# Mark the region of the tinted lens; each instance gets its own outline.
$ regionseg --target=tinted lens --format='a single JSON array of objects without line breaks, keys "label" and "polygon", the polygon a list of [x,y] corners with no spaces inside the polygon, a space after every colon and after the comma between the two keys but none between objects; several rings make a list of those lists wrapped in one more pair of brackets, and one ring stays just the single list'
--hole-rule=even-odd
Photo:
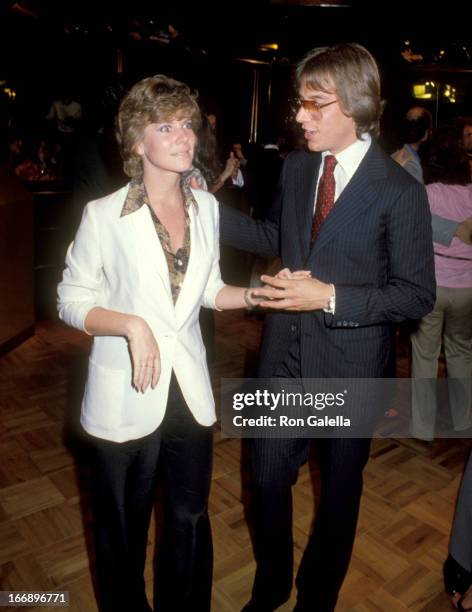
[{"label": "tinted lens", "polygon": [[296,98],[293,103],[291,109],[293,114],[296,115],[302,106],[305,111],[316,115],[319,111],[319,106],[317,102],[310,100],[303,99],[299,98]]},{"label": "tinted lens", "polygon": [[319,106],[317,102],[310,100],[300,100],[301,105],[306,111],[311,113],[315,113],[319,112]]}]

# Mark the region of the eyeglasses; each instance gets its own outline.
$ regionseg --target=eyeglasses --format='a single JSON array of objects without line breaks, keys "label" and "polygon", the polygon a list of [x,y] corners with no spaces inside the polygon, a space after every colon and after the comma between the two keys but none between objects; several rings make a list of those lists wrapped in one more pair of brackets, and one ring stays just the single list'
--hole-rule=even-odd
[{"label": "eyeglasses", "polygon": [[322,109],[335,103],[339,101],[336,99],[326,103],[320,104],[314,100],[310,100],[299,98],[295,99],[295,104],[294,108],[295,112],[298,112],[301,106],[306,111],[314,115],[318,115]]}]

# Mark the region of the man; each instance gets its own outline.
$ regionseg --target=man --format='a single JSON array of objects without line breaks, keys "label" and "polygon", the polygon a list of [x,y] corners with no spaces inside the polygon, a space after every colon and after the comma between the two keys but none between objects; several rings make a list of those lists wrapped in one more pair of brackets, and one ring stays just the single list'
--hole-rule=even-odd
[{"label": "man", "polygon": [[[261,277],[268,287],[255,290],[267,299],[261,305],[274,311],[266,316],[258,371],[260,377],[327,378],[383,378],[390,362],[392,324],[408,318],[421,318],[434,307],[435,288],[430,216],[424,188],[384,154],[371,137],[377,132],[381,110],[379,70],[369,51],[354,43],[312,50],[298,65],[297,78],[300,97],[296,119],[302,128],[310,152],[295,152],[286,159],[275,203],[266,221],[257,221],[225,207],[221,212],[221,234],[223,242],[270,257],[281,255],[283,266],[293,271],[310,270],[312,278],[289,278]],[[295,580],[298,588],[297,612],[332,612],[351,557],[362,487],[362,473],[369,456],[370,439],[319,439],[321,494],[314,529]],[[256,439],[253,445],[253,504],[257,568],[252,597],[244,611],[271,612],[290,597],[293,559],[291,486],[296,482],[299,465],[307,460],[309,439]]]},{"label": "man", "polygon": [[[403,124],[404,146],[393,153],[392,158],[398,163],[414,178],[423,184],[423,171],[419,150],[430,139],[432,128],[432,118],[430,112],[422,107],[412,107],[407,111]],[[465,243],[470,245],[472,241],[472,218],[459,222],[432,214],[432,233],[434,241],[449,247],[455,236]],[[463,132],[464,146],[467,150],[467,119],[459,119]],[[469,147],[472,151],[472,138],[470,138]],[[472,125],[468,126],[472,135]]]},{"label": "man", "polygon": [[276,134],[268,133],[264,142],[265,144],[253,153],[249,160],[247,165],[248,183],[248,194],[253,212],[253,217],[259,219],[265,219],[269,211],[274,199],[284,159],[281,154],[279,146],[283,141],[283,137],[277,137]]},{"label": "man", "polygon": [[427,141],[430,136],[432,128],[432,117],[429,111],[422,107],[412,107],[406,114],[403,124],[403,134],[405,143],[401,149],[399,149],[392,154],[392,158],[398,163],[410,174],[420,182],[423,183],[423,172],[419,152],[422,145]]},{"label": "man", "polygon": [[66,91],[63,96],[57,99],[53,100],[49,111],[46,117],[48,121],[54,120],[57,131],[62,135],[70,135],[76,133],[76,128],[82,116],[82,107],[80,103],[73,99],[71,95]]}]

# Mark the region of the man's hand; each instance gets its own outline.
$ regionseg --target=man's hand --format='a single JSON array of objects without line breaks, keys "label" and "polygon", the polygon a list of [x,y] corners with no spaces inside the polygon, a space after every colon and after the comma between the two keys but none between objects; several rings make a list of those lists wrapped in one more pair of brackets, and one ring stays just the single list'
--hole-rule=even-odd
[{"label": "man's hand", "polygon": [[472,245],[472,217],[469,217],[458,225],[455,234],[461,241],[468,245]]},{"label": "man's hand", "polygon": [[254,289],[252,294],[257,297],[268,298],[258,304],[262,307],[272,309],[296,311],[307,311],[320,310],[327,307],[329,299],[332,294],[332,289],[330,285],[322,282],[314,278],[300,276],[300,272],[305,275],[307,271],[300,271],[291,273],[292,278],[277,278],[280,274],[275,277],[264,275],[261,276],[261,280],[266,286]]}]

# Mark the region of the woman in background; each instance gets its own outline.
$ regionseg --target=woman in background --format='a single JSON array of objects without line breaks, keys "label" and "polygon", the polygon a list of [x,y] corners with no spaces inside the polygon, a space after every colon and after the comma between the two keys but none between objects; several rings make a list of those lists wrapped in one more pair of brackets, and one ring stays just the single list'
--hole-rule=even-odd
[{"label": "woman in background", "polygon": [[[433,440],[436,409],[436,394],[435,390],[439,355],[443,341],[447,367],[449,400],[454,430],[461,431],[469,428],[472,424],[470,413],[472,394],[471,378],[472,374],[472,247],[455,237],[449,247],[434,243],[437,296],[434,310],[422,319],[412,337],[412,371],[413,385],[412,408],[412,436],[425,440]],[[460,140],[460,133],[449,127],[444,127],[435,132],[425,160],[424,175],[431,213],[460,222],[472,216],[472,193],[467,156]]]}]

